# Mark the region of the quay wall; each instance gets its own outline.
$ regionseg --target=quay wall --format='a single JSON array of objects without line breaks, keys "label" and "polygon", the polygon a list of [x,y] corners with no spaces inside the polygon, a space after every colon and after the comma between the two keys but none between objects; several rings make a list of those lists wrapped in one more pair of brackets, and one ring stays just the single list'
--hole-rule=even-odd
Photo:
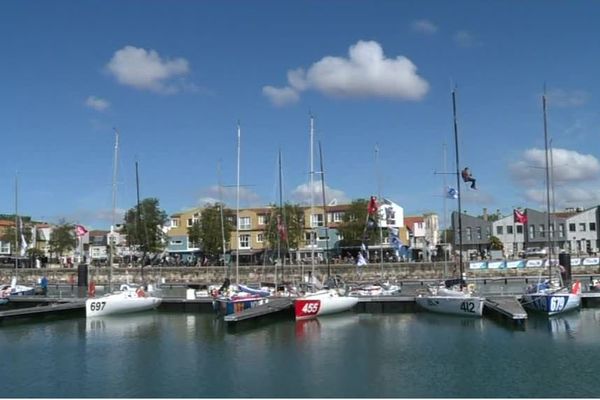
[{"label": "quay wall", "polygon": [[[331,274],[340,276],[347,282],[374,282],[387,279],[392,282],[403,281],[438,280],[458,275],[452,265],[445,267],[443,263],[420,263],[397,263],[371,264],[362,268],[351,264],[331,264]],[[219,266],[207,266],[189,267],[144,267],[113,267],[112,272],[112,282],[152,283],[165,283],[186,285],[190,284],[201,285],[222,283],[228,275],[227,267]],[[50,284],[78,284],[78,268],[62,268],[52,265],[47,268],[17,269],[18,283],[26,285],[35,285],[42,276],[46,276]],[[510,269],[464,269],[468,278],[510,278],[538,276],[547,272],[545,268],[526,267]],[[239,266],[237,273],[240,282],[253,283],[274,281],[275,266]],[[283,267],[284,281],[289,282],[298,282],[311,271],[311,266],[292,265]],[[108,284],[110,276],[110,267],[88,266],[88,281],[93,280],[97,285]],[[573,275],[582,274],[589,275],[600,274],[600,266],[572,266]],[[0,268],[0,283],[8,283],[15,274],[15,268]],[[319,279],[327,275],[327,265],[316,265],[315,274]],[[229,267],[229,277],[234,283],[236,279],[236,267]],[[277,266],[278,281],[281,281],[282,268]]]}]

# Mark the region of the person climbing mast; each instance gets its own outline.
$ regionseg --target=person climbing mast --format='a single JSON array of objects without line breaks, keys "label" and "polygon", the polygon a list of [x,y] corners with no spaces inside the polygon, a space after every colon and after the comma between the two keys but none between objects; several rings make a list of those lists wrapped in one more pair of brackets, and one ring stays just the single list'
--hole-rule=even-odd
[{"label": "person climbing mast", "polygon": [[462,171],[461,174],[463,181],[467,183],[471,181],[471,189],[477,190],[476,185],[476,180],[472,175],[469,169],[469,167],[465,167]]}]

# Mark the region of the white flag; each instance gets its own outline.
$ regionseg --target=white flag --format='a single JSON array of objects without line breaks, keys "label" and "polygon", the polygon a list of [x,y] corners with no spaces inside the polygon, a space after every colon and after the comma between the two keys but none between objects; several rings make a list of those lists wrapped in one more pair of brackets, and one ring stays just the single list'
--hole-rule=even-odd
[{"label": "white flag", "polygon": [[363,266],[367,265],[367,262],[364,257],[361,251],[358,253],[357,266]]}]

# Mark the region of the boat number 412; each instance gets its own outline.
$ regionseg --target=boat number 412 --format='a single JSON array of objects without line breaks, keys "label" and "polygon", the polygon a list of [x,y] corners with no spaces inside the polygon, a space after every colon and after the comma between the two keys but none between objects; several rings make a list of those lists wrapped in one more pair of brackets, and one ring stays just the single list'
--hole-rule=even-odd
[{"label": "boat number 412", "polygon": [[99,301],[97,302],[91,302],[90,305],[90,310],[93,311],[100,311],[104,309],[106,302],[104,301]]},{"label": "boat number 412", "polygon": [[460,306],[460,309],[465,312],[471,313],[475,313],[475,306],[474,302],[468,301],[463,301]]}]

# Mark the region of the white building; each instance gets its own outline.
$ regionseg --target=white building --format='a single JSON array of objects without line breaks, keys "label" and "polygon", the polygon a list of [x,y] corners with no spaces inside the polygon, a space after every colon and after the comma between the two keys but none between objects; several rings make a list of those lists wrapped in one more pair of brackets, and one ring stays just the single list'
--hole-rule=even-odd
[{"label": "white building", "polygon": [[515,223],[513,215],[511,214],[492,223],[493,235],[497,237],[502,242],[505,255],[509,257],[517,257],[519,253],[523,251],[523,247],[525,240],[524,231],[524,225],[520,223]]}]

